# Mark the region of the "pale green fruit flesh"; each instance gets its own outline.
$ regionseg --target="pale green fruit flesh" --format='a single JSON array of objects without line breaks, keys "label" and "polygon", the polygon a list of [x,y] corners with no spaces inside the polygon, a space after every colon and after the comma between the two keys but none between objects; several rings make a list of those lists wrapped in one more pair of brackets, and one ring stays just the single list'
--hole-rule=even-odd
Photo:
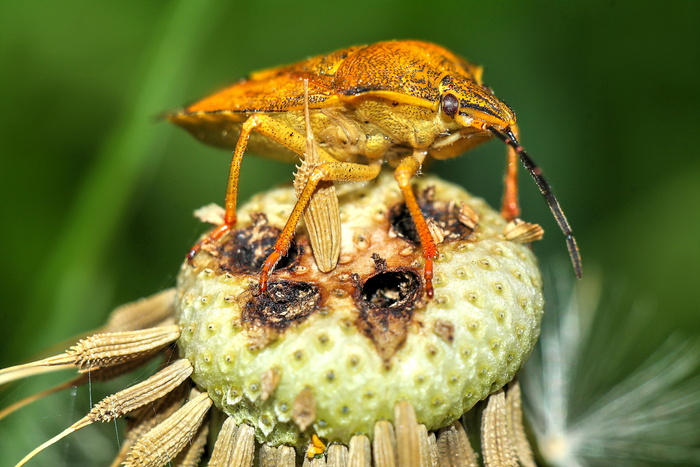
[{"label": "pale green fruit flesh", "polygon": [[[451,216],[463,202],[478,214],[478,226],[463,239],[447,239],[439,245],[440,256],[435,263],[435,298],[424,297],[421,248],[396,235],[389,218],[403,200],[390,172],[369,183],[339,186],[342,232],[341,260],[336,269],[324,275],[317,270],[301,224],[296,239],[304,253],[297,254],[290,267],[281,267],[273,273],[272,281],[294,281],[304,286],[289,289],[286,282],[271,288],[271,296],[256,295],[259,268],[240,272],[221,247],[202,250],[192,264],[184,263],[178,279],[177,317],[183,330],[178,349],[194,366],[193,380],[210,394],[216,405],[237,422],[253,424],[259,441],[304,445],[312,432],[330,441],[346,442],[357,433],[371,435],[374,423],[381,419],[392,420],[394,404],[405,399],[412,403],[419,421],[430,430],[445,426],[512,379],[532,349],[537,338],[544,305],[538,268],[530,247],[503,239],[504,220],[481,200],[435,177],[425,177],[414,183],[416,194],[434,186],[433,198]],[[296,200],[291,186],[263,193],[239,209],[239,229],[251,231],[251,214],[261,212],[267,216],[258,222],[282,228]],[[301,433],[294,412],[295,405],[305,409],[312,425]],[[273,306],[284,306],[285,299],[293,304],[288,311],[270,311]],[[386,261],[385,271],[374,254]],[[375,293],[380,293],[379,304],[372,302]],[[221,243],[233,242],[228,235]]]}]

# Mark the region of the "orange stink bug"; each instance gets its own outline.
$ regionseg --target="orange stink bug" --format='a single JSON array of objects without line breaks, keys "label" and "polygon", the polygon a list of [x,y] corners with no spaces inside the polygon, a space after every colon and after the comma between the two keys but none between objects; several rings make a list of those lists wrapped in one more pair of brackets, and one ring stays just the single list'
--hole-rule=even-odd
[{"label": "orange stink bug", "polygon": [[[581,260],[571,228],[550,187],[537,166],[520,145],[514,111],[481,82],[482,69],[437,45],[418,41],[391,41],[352,47],[292,64],[254,73],[248,78],[181,110],[169,114],[168,118],[206,143],[234,149],[227,186],[224,223],[191,249],[190,258],[206,243],[213,242],[235,226],[238,181],[242,157],[247,149],[259,155],[290,161],[303,160],[308,142],[304,111],[307,104],[316,161],[309,170],[295,206],[260,274],[260,289],[263,293],[277,261],[288,252],[297,223],[308,205],[314,203],[319,186],[328,190],[335,181],[361,181],[375,178],[385,162],[394,168],[394,174],[416,227],[425,260],[424,274],[426,294],[433,297],[433,263],[438,251],[411,185],[411,179],[420,169],[426,158],[442,159],[453,158],[495,136],[507,144],[507,164],[502,214],[508,220],[516,219],[520,211],[517,199],[517,158],[521,160],[536,182],[566,238],[569,252],[577,276],[581,276]],[[330,270],[335,266],[337,252],[323,254],[325,265],[320,270]],[[337,216],[337,209],[327,209],[314,215]],[[335,247],[312,245],[318,262],[317,248],[330,251]]]}]

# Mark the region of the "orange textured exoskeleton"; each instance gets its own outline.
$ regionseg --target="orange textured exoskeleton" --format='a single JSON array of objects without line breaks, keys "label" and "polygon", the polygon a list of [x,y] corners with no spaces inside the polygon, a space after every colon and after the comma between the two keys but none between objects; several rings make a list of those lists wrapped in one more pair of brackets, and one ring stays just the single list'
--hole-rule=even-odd
[{"label": "orange textured exoskeleton", "polygon": [[168,116],[170,120],[187,129],[197,138],[209,144],[234,149],[227,187],[224,222],[191,250],[192,257],[203,244],[216,240],[235,225],[238,180],[242,158],[247,149],[259,155],[292,162],[304,159],[308,140],[304,112],[307,105],[317,162],[309,172],[285,227],[261,272],[259,290],[264,291],[275,264],[288,251],[298,220],[304,215],[308,224],[335,225],[310,235],[317,264],[321,271],[333,270],[338,259],[340,240],[337,203],[332,182],[369,180],[378,176],[382,163],[391,165],[418,233],[425,260],[425,290],[430,298],[433,294],[433,263],[438,251],[410,183],[428,156],[437,159],[453,158],[495,136],[507,144],[507,164],[502,214],[509,221],[520,215],[517,197],[517,161],[519,157],[534,178],[567,239],[568,247],[577,276],[581,274],[580,256],[570,227],[540,170],[519,145],[515,113],[481,82],[482,69],[437,45],[418,41],[388,41],[365,46],[352,47],[292,64],[254,73],[246,79]]}]

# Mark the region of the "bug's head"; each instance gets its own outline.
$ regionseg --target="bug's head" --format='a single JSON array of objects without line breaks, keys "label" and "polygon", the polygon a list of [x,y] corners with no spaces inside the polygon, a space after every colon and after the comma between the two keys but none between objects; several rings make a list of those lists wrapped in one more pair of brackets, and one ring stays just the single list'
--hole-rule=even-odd
[{"label": "bug's head", "polygon": [[471,79],[460,77],[445,76],[440,83],[441,103],[441,110],[444,114],[453,119],[465,129],[469,128],[485,132],[502,140],[520,159],[525,167],[530,173],[544,197],[562,231],[566,237],[567,245],[577,278],[581,278],[582,270],[580,254],[569,223],[552,191],[550,186],[535,163],[528,155],[518,141],[514,128],[516,121],[515,114],[509,106],[497,98],[487,86],[482,85]]},{"label": "bug's head", "polygon": [[488,127],[495,127],[502,130],[506,130],[514,125],[516,120],[515,113],[509,106],[494,95],[491,89],[472,80],[456,76],[445,76],[440,83],[441,103],[441,110],[444,114],[453,119],[463,127],[475,128],[487,131]]}]

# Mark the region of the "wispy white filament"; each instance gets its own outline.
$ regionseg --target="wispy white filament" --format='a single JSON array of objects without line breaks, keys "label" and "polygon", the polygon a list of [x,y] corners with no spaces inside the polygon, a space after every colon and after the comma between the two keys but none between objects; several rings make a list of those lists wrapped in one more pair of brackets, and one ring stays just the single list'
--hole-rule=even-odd
[{"label": "wispy white filament", "polygon": [[540,451],[548,465],[559,467],[677,465],[700,465],[700,376],[700,344],[673,335],[637,368],[625,376],[619,364],[637,358],[633,344],[643,338],[644,324],[651,322],[639,305],[623,307],[601,301],[599,287],[586,284],[577,291],[559,285],[554,302],[545,315],[540,343],[522,374],[523,392]]}]

